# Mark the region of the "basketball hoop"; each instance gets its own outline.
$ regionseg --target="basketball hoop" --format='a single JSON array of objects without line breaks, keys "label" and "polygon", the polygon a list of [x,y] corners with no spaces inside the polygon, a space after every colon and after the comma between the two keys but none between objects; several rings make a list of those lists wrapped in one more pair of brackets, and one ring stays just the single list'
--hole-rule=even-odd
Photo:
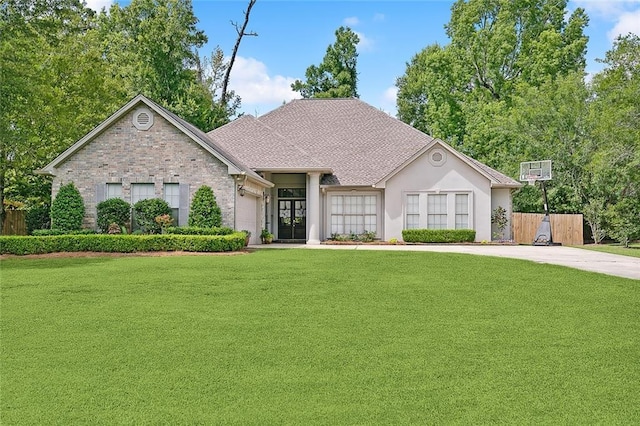
[{"label": "basketball hoop", "polygon": [[527,175],[526,178],[526,180],[530,186],[534,186],[536,181],[539,177],[538,175]]}]

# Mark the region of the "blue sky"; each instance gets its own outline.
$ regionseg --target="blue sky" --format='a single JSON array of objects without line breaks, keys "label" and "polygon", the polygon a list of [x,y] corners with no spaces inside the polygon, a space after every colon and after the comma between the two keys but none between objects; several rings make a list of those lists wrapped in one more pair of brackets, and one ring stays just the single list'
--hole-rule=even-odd
[{"label": "blue sky", "polygon": [[[334,1],[324,0],[258,0],[253,8],[248,29],[258,33],[258,37],[244,37],[232,73],[230,85],[242,99],[242,111],[249,114],[261,115],[300,95],[291,91],[290,84],[297,79],[303,79],[307,67],[321,62],[327,47],[335,41],[335,30],[341,26],[350,26],[360,37],[358,67],[359,76],[358,91],[362,100],[395,116],[395,80],[404,73],[408,61],[423,48],[433,43],[448,44],[444,26],[449,22],[452,1],[440,0],[373,1],[369,0]],[[587,72],[596,73],[601,67],[595,58],[602,58],[616,36],[630,32],[640,35],[640,0],[575,0],[569,2],[569,11],[579,7],[585,8],[591,20],[586,32],[590,38],[587,55]],[[209,43],[200,50],[200,56],[209,55],[218,44],[226,54],[230,56],[236,37],[236,32],[230,21],[242,23],[248,0],[193,0],[194,10],[200,22],[198,26],[209,37]],[[87,0],[88,5],[96,9],[110,4],[111,0]]]}]

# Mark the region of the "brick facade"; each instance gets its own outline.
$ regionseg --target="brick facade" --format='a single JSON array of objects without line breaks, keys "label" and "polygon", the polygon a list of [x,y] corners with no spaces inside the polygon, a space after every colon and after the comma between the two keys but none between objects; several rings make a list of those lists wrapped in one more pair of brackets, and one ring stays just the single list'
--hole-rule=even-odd
[{"label": "brick facade", "polygon": [[234,227],[234,209],[235,183],[233,177],[228,174],[227,166],[200,146],[159,114],[154,113],[152,126],[147,130],[140,130],[134,126],[133,119],[138,109],[134,108],[118,120],[56,168],[51,196],[55,197],[61,185],[73,182],[83,196],[86,211],[83,227],[95,229],[96,225],[97,186],[106,183],[122,183],[122,196],[125,201],[131,202],[131,183],[154,183],[156,196],[163,199],[163,183],[189,184],[189,205],[196,190],[202,185],[207,185],[212,188],[222,212],[223,226]]}]

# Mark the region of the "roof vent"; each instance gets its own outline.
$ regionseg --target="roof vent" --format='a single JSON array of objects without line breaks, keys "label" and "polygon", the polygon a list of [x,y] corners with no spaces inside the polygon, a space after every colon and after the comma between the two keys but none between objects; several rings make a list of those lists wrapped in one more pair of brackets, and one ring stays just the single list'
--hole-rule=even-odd
[{"label": "roof vent", "polygon": [[145,108],[139,108],[134,112],[133,119],[133,125],[139,130],[145,131],[152,127],[154,119],[154,117],[152,113],[149,109]]},{"label": "roof vent", "polygon": [[446,154],[443,150],[439,149],[433,149],[429,154],[429,162],[434,166],[438,167],[443,165],[446,161]]}]

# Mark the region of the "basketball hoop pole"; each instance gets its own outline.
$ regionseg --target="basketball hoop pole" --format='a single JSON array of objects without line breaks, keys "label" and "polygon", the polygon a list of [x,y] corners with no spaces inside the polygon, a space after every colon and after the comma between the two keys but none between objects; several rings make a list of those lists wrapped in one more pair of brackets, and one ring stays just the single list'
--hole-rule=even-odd
[{"label": "basketball hoop pole", "polygon": [[[543,194],[544,208],[545,215],[536,233],[536,236],[534,240],[533,245],[554,245],[553,241],[551,224],[550,223],[550,217],[548,205],[548,201],[545,183],[545,181],[541,179],[541,186]],[[548,235],[548,239],[544,238]]]}]

